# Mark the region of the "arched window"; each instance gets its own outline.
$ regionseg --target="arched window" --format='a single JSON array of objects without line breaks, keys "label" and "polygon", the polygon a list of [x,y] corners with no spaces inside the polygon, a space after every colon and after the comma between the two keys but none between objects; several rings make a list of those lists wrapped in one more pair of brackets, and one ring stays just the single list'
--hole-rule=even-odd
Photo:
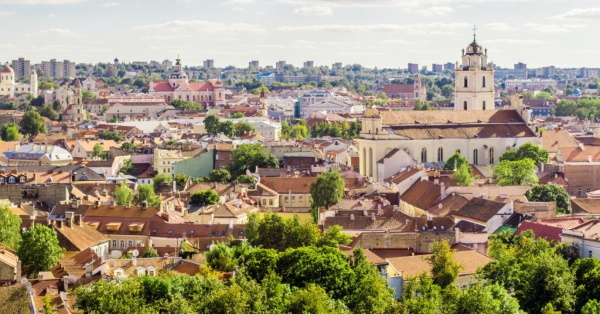
[{"label": "arched window", "polygon": [[476,149],[474,149],[473,154],[473,163],[474,165],[478,165],[478,150]]},{"label": "arched window", "polygon": [[483,110],[486,110],[486,103],[487,102],[483,101]]},{"label": "arched window", "polygon": [[371,146],[369,149],[369,161],[368,165],[369,169],[369,173],[368,176],[373,177],[373,150]]},{"label": "arched window", "polygon": [[444,147],[439,147],[438,150],[438,162],[442,162],[444,161],[443,148]]},{"label": "arched window", "polygon": [[467,110],[467,101],[464,101],[463,107],[464,105],[464,110]]},{"label": "arched window", "polygon": [[480,66],[481,68],[485,67],[484,60],[483,62],[483,57],[480,57]]},{"label": "arched window", "polygon": [[422,148],[421,155],[421,162],[426,162],[427,160],[427,150],[426,148]]},{"label": "arched window", "polygon": [[467,88],[468,86],[468,80],[466,76],[464,78],[464,87]]},{"label": "arched window", "polygon": [[471,62],[470,58],[467,58],[467,66],[470,67],[471,66]]},{"label": "arched window", "polygon": [[482,87],[484,87],[485,89],[486,85],[486,78],[484,75],[482,78]]},{"label": "arched window", "polygon": [[494,153],[494,149],[495,148],[491,147],[489,149],[489,164],[494,164],[495,162]]}]

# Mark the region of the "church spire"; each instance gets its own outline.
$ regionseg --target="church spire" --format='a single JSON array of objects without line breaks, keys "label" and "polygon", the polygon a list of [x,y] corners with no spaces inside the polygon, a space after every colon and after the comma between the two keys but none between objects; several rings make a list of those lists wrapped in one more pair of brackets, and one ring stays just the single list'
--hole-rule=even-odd
[{"label": "church spire", "polygon": [[475,24],[473,27],[473,41],[476,42],[476,33],[477,29]]}]

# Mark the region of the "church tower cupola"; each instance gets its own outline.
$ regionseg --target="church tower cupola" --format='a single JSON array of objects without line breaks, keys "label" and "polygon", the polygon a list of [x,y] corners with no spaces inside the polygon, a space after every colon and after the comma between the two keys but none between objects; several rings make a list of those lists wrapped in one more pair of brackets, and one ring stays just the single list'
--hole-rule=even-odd
[{"label": "church tower cupola", "polygon": [[473,30],[473,41],[466,48],[462,50],[461,63],[455,70],[455,95],[454,110],[494,110],[494,71],[492,67],[488,67],[488,60],[487,49],[485,49],[476,41],[476,27]]}]

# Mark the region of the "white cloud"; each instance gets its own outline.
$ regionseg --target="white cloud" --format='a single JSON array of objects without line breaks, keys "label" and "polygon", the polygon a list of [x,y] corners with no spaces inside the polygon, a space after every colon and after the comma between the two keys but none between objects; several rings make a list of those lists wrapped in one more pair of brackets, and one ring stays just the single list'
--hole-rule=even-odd
[{"label": "white cloud", "polygon": [[574,9],[562,14],[553,17],[553,18],[558,19],[570,19],[568,18],[577,19],[595,19],[599,17],[600,17],[600,8],[586,8],[584,9]]},{"label": "white cloud", "polygon": [[531,30],[542,33],[547,33],[551,34],[560,33],[565,33],[569,32],[574,28],[580,28],[584,26],[580,24],[546,24],[530,23],[526,23],[525,26],[530,28]]},{"label": "white cloud", "polygon": [[312,5],[322,5],[338,7],[374,7],[397,6],[401,6],[406,8],[411,7],[417,7],[423,5],[433,5],[459,3],[474,3],[497,2],[527,2],[533,0],[276,0],[277,2],[286,4],[295,5],[311,6]]},{"label": "white cloud", "polygon": [[6,11],[8,12],[0,12],[0,16],[8,16],[13,15],[16,13],[14,12]]},{"label": "white cloud", "polygon": [[397,44],[406,45],[410,43],[410,42],[405,40],[399,39],[392,39],[388,40],[385,40],[381,42],[384,44]]},{"label": "white cloud", "polygon": [[307,6],[309,7],[304,7],[296,8],[294,11],[295,14],[304,15],[330,15],[334,12],[333,11],[330,7],[324,6]]},{"label": "white cloud", "polygon": [[261,26],[257,24],[235,23],[224,23],[201,20],[175,20],[169,22],[139,26],[133,28],[134,30],[145,31],[161,31],[175,33],[185,31],[193,31],[206,33],[223,32],[239,32],[262,33],[267,31]]},{"label": "white cloud", "polygon": [[429,7],[418,11],[421,15],[426,16],[445,16],[447,15],[456,12],[450,7]]},{"label": "white cloud", "polygon": [[495,22],[493,23],[489,23],[485,25],[485,29],[486,28],[493,31],[510,31],[517,30],[518,28],[507,23],[499,22]]},{"label": "white cloud", "polygon": [[227,3],[225,4],[234,5],[245,5],[254,3],[254,0],[229,0],[225,2]]},{"label": "white cloud", "polygon": [[45,4],[50,5],[57,5],[70,4],[84,2],[87,0],[0,0],[0,4],[15,4],[36,5],[41,5]]},{"label": "white cloud", "polygon": [[102,5],[104,7],[115,7],[120,5],[120,3],[116,2],[109,2]]},{"label": "white cloud", "polygon": [[32,33],[28,34],[28,36],[49,36],[68,37],[75,37],[80,36],[80,34],[68,29],[58,28],[51,28],[49,29]]},{"label": "white cloud", "polygon": [[279,27],[278,31],[312,31],[335,32],[368,32],[372,31],[379,32],[392,31],[396,32],[425,33],[439,32],[440,28],[446,31],[454,30],[463,28],[464,30],[472,26],[467,23],[418,23],[416,24],[367,24],[363,25],[357,24],[336,24],[314,25],[293,26],[285,25]]}]

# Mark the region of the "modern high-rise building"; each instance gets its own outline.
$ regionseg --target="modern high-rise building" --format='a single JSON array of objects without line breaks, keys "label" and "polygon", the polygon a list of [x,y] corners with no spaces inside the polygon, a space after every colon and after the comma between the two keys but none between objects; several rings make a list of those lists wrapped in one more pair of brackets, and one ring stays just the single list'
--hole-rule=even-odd
[{"label": "modern high-rise building", "polygon": [[249,68],[259,69],[260,67],[259,62],[258,60],[254,60],[249,62]]},{"label": "modern high-rise building", "polygon": [[42,76],[46,77],[59,78],[63,78],[67,77],[72,78],[76,76],[75,62],[70,62],[69,60],[57,61],[56,59],[52,59],[48,61],[42,61],[40,68],[42,73]]},{"label": "modern high-rise building", "polygon": [[214,60],[212,59],[208,59],[204,61],[203,62],[203,67],[206,68],[214,68]]},{"label": "modern high-rise building", "polygon": [[312,61],[305,61],[303,65],[306,68],[313,68],[314,66],[314,62]]},{"label": "modern high-rise building", "polygon": [[18,80],[24,78],[30,78],[31,70],[30,60],[26,60],[23,58],[19,58],[16,60],[12,60],[12,69],[14,70],[15,74],[15,79]]},{"label": "modern high-rise building", "polygon": [[410,63],[408,63],[408,70],[411,74],[415,74],[419,72],[419,68],[418,64]]},{"label": "modern high-rise building", "polygon": [[438,73],[443,72],[443,65],[439,64],[432,64],[432,72]]},{"label": "modern high-rise building", "polygon": [[286,61],[279,61],[277,62],[276,63],[276,69],[284,69],[282,68],[286,65]]},{"label": "modern high-rise building", "polygon": [[341,62],[337,62],[333,64],[332,65],[332,70],[338,70],[342,69],[343,66]]},{"label": "modern high-rise building", "polygon": [[444,70],[454,71],[456,67],[454,63],[449,62],[445,64],[444,65]]},{"label": "modern high-rise building", "polygon": [[520,62],[516,64],[514,64],[514,69],[517,70],[527,70],[527,64],[525,64],[521,62]]}]

